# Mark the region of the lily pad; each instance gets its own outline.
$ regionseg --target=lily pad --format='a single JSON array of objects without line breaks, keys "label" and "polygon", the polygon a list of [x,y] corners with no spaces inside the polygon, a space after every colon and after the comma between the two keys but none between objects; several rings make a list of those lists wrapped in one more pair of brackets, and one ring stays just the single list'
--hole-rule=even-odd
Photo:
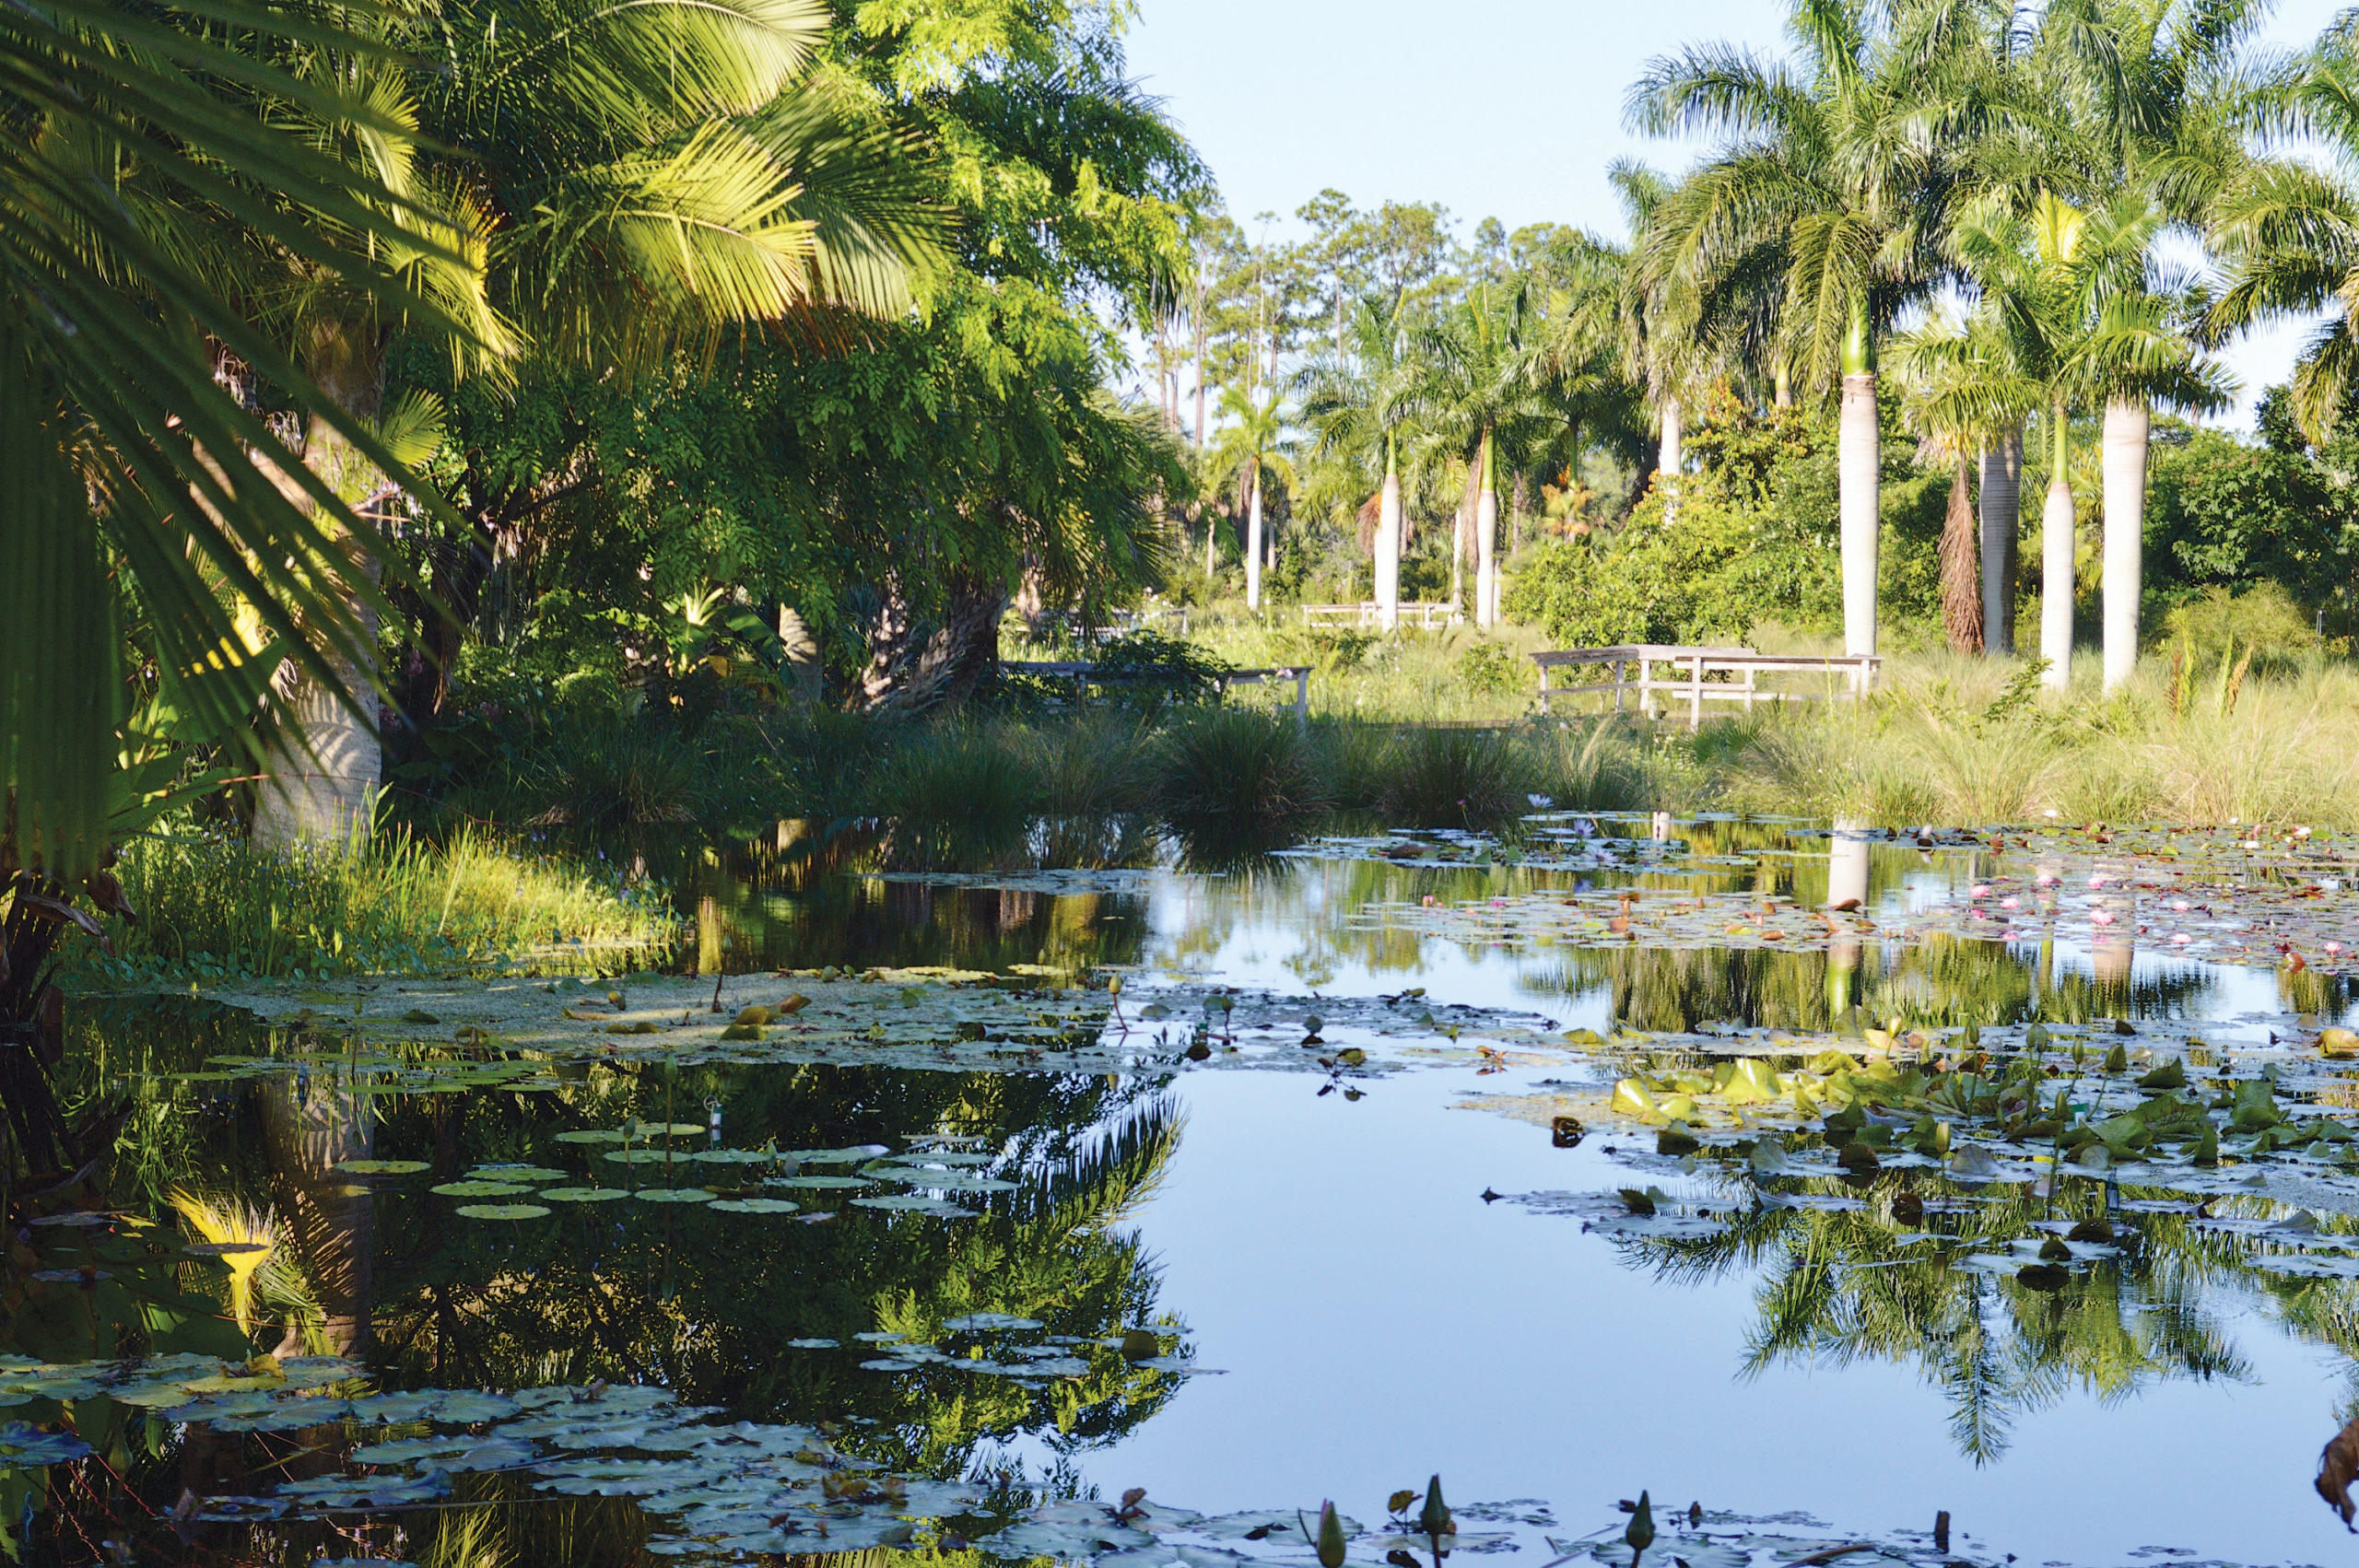
[{"label": "lily pad", "polygon": [[757,1198],[753,1199],[714,1199],[710,1206],[716,1211],[739,1213],[788,1213],[799,1211],[802,1206],[790,1200]]},{"label": "lily pad", "polygon": [[484,1220],[511,1221],[537,1218],[548,1215],[552,1211],[545,1205],[534,1203],[511,1204],[462,1204],[455,1211],[463,1217]]},{"label": "lily pad", "polygon": [[465,1179],[435,1185],[430,1190],[441,1196],[465,1198],[484,1198],[511,1196],[527,1193],[533,1190],[529,1185],[482,1179]]},{"label": "lily pad", "polygon": [[587,1187],[554,1187],[541,1189],[535,1196],[543,1201],[576,1203],[605,1202],[625,1199],[632,1196],[628,1189],[620,1188]]},{"label": "lily pad", "polygon": [[346,1159],[333,1168],[347,1174],[365,1176],[404,1176],[422,1173],[430,1169],[430,1163],[423,1161],[389,1159]]}]

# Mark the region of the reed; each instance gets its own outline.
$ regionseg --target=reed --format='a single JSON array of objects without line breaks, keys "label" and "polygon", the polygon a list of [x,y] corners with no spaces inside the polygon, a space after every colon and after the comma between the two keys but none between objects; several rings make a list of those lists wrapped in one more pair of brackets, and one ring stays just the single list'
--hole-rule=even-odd
[{"label": "reed", "polygon": [[664,891],[593,859],[584,860],[542,853],[530,840],[467,828],[437,845],[402,831],[282,854],[218,832],[162,832],[132,840],[116,870],[140,920],[113,924],[118,958],[80,957],[100,980],[173,974],[302,978],[350,974],[443,972],[522,965],[551,972],[610,969],[661,961],[677,938]]}]

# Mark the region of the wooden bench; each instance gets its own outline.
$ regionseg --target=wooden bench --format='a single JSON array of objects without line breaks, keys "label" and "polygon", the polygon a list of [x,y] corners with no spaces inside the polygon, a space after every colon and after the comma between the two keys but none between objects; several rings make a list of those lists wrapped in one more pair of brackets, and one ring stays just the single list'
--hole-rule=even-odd
[{"label": "wooden bench", "polygon": [[[1074,684],[1075,704],[1085,702],[1088,686],[1134,682],[1173,682],[1194,678],[1192,673],[1168,666],[1146,666],[1126,670],[1108,670],[1087,662],[1002,661],[1002,669],[1052,679],[1071,679]],[[1294,708],[1298,721],[1307,725],[1309,715],[1309,684],[1311,673],[1309,667],[1278,667],[1231,671],[1211,678],[1215,690],[1225,696],[1232,686],[1292,683],[1296,685]]]},{"label": "wooden bench", "polygon": [[[1661,691],[1687,701],[1690,730],[1699,729],[1706,700],[1741,703],[1748,713],[1759,703],[1861,697],[1867,693],[1882,662],[1879,656],[1765,654],[1749,648],[1637,644],[1540,652],[1531,655],[1540,670],[1542,711],[1553,712],[1553,699],[1562,696],[1613,693],[1614,712],[1625,711],[1625,692],[1637,690],[1640,713],[1652,717],[1652,695]],[[1817,692],[1762,689],[1757,681],[1762,674],[1815,673],[1829,677],[1825,689]],[[1586,682],[1566,686],[1552,686],[1552,670],[1611,665],[1612,680]],[[1656,680],[1651,671],[1656,664],[1669,664],[1682,673],[1674,679]],[[1707,676],[1720,673],[1743,676],[1743,682],[1708,682]],[[1625,675],[1628,665],[1636,668],[1635,681]]]},{"label": "wooden bench", "polygon": [[[1365,627],[1382,625],[1382,604],[1372,601],[1353,604],[1307,604],[1300,606],[1306,626],[1344,626]],[[1397,625],[1427,630],[1461,624],[1464,613],[1456,603],[1400,603]]]}]

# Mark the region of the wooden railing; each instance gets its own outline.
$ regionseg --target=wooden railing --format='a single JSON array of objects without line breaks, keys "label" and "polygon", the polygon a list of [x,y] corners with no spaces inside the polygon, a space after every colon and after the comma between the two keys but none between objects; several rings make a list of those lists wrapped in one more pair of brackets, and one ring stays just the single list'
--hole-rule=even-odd
[{"label": "wooden railing", "polygon": [[[1624,711],[1626,692],[1637,692],[1639,712],[1652,718],[1654,694],[1661,692],[1687,704],[1690,730],[1699,728],[1706,701],[1739,703],[1750,713],[1757,703],[1862,697],[1870,688],[1882,661],[1874,655],[1767,655],[1747,648],[1640,644],[1539,652],[1532,656],[1541,672],[1542,711],[1552,712],[1554,700],[1561,696],[1612,694],[1614,712]],[[1820,674],[1825,677],[1819,691],[1761,688],[1757,680],[1763,674]],[[1553,670],[1611,666],[1611,678],[1555,687],[1550,681]],[[1657,680],[1652,672],[1658,664],[1668,664],[1680,673],[1676,678]],[[1743,683],[1708,681],[1712,674],[1742,675]],[[1625,674],[1627,667],[1635,667],[1635,680]]]},{"label": "wooden railing", "polygon": [[[1127,669],[1105,669],[1087,662],[1003,661],[1003,670],[1074,683],[1075,704],[1086,702],[1089,686],[1144,682],[1177,683],[1202,678],[1196,673],[1168,666],[1143,666]],[[1292,683],[1296,685],[1294,708],[1298,721],[1307,724],[1309,716],[1309,684],[1311,673],[1309,667],[1277,667],[1229,671],[1209,678],[1215,691],[1225,696],[1232,686]]]},{"label": "wooden railing", "polygon": [[[1382,606],[1374,601],[1353,604],[1307,604],[1300,606],[1306,626],[1340,626],[1366,627],[1382,625]],[[1428,630],[1461,624],[1464,611],[1455,603],[1402,603],[1398,607],[1398,625]]]}]

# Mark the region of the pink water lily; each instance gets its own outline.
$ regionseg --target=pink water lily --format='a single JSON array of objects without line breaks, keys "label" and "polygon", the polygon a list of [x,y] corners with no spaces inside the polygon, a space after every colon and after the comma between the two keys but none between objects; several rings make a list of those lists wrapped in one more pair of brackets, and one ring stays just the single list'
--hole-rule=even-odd
[{"label": "pink water lily", "polygon": [[2100,909],[2092,912],[2090,919],[2093,923],[2099,925],[2109,925],[2115,922],[2116,918],[2110,911]]},{"label": "pink water lily", "polygon": [[2013,910],[2020,907],[2020,899],[2012,895],[2001,900],[2000,907],[2003,909]]}]

